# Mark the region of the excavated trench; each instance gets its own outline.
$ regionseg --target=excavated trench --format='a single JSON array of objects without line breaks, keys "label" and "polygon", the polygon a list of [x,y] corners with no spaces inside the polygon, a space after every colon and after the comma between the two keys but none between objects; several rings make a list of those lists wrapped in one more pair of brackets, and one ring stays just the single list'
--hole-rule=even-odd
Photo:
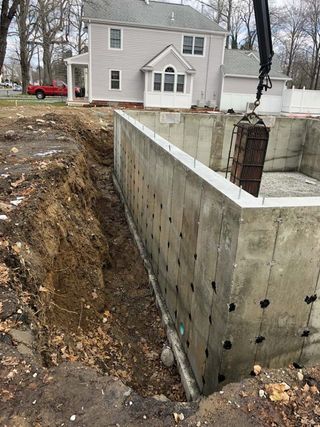
[{"label": "excavated trench", "polygon": [[[23,304],[24,315],[18,322],[22,328],[31,323],[36,337],[34,345],[45,366],[50,367],[66,362],[80,362],[120,379],[143,396],[164,395],[169,399],[181,401],[185,399],[184,393],[176,367],[166,368],[160,360],[161,351],[166,342],[166,336],[143,263],[129,230],[122,205],[112,183],[113,148],[113,132],[110,118],[108,128],[101,129],[99,122],[75,114],[64,117],[52,114],[43,117],[36,127],[35,120],[22,119],[16,122],[14,141],[7,142],[9,150],[12,144],[20,150],[11,171],[11,181],[16,182],[23,175],[25,180],[14,189],[26,195],[22,205],[10,213],[10,222],[5,224],[1,236],[9,242],[5,251],[1,252],[0,262],[11,269],[13,286]],[[52,154],[35,157],[40,148],[45,154],[53,150]]]}]

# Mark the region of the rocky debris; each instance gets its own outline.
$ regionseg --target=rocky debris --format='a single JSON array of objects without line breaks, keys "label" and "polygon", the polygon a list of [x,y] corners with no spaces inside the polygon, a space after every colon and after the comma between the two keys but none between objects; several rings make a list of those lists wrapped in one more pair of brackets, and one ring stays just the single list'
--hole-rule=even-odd
[{"label": "rocky debris", "polygon": [[23,202],[24,198],[25,197],[17,197],[17,199],[15,200],[10,201],[10,202],[12,205],[17,207],[18,206]]},{"label": "rocky debris", "polygon": [[0,202],[0,211],[5,212],[3,213],[7,214],[12,211],[13,207],[9,204],[4,202]]},{"label": "rocky debris", "polygon": [[6,137],[4,138],[8,140],[12,140],[16,139],[17,135],[15,131],[13,130],[7,130],[4,135]]},{"label": "rocky debris", "polygon": [[161,354],[161,360],[164,365],[168,368],[172,367],[175,361],[173,353],[170,347],[166,346],[165,346]]},{"label": "rocky debris", "polygon": [[266,398],[267,396],[264,390],[260,389],[259,392],[259,397],[262,398]]},{"label": "rocky debris", "polygon": [[[18,307],[18,300],[17,298],[12,291],[6,290],[4,290],[0,288],[0,320],[3,321],[14,315],[17,311]],[[0,271],[0,286],[1,284],[1,269]]]},{"label": "rocky debris", "polygon": [[34,357],[35,355],[33,347],[34,342],[34,338],[31,330],[10,329],[9,333],[10,337],[11,337],[12,341],[16,346],[18,352],[22,355],[27,356]]},{"label": "rocky debris", "polygon": [[179,422],[184,420],[185,418],[183,413],[175,413],[173,414],[175,422],[177,425]]},{"label": "rocky debris", "polygon": [[0,335],[0,343],[3,343],[9,345],[13,345],[12,339],[11,339],[10,335],[6,334],[8,333],[1,332]]},{"label": "rocky debris", "polygon": [[299,381],[303,381],[304,377],[304,376],[301,371],[298,371],[297,376],[297,377]]},{"label": "rocky debris", "polygon": [[17,351],[21,354],[25,356],[28,356],[33,357],[34,355],[34,354],[33,350],[29,348],[29,347],[24,344],[18,344],[17,347]]},{"label": "rocky debris", "polygon": [[171,401],[164,395],[154,395],[153,397],[154,399],[162,402],[166,402]]},{"label": "rocky debris", "polygon": [[31,330],[25,330],[11,329],[10,332],[10,334],[12,338],[16,343],[23,344],[26,346],[31,348],[34,340],[33,335]]},{"label": "rocky debris", "polygon": [[257,376],[261,373],[262,369],[260,365],[254,365],[253,372],[255,376]]}]

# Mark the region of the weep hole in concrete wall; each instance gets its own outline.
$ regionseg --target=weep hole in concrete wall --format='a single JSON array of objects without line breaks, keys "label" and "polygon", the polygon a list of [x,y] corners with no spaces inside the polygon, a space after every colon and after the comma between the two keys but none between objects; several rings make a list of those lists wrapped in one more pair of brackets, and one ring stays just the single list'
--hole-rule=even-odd
[{"label": "weep hole in concrete wall", "polygon": [[304,363],[319,361],[320,341],[319,263],[320,255],[320,198],[256,198],[241,190],[125,113],[118,110],[115,114],[115,174],[150,258],[163,295],[201,392],[208,394],[225,384],[249,375],[255,363],[271,367],[285,366],[291,362]]}]

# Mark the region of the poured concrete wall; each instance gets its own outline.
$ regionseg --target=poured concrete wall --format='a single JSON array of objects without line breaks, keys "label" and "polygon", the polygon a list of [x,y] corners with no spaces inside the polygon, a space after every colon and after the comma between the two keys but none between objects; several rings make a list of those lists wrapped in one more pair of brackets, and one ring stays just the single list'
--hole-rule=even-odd
[{"label": "poured concrete wall", "polygon": [[163,295],[201,391],[207,395],[224,384],[249,375],[255,363],[272,367],[287,366],[291,362],[305,363],[319,361],[320,347],[320,303],[318,299],[320,268],[320,198],[290,198],[262,199],[253,197],[194,159],[123,112],[115,112],[115,174],[149,255]]},{"label": "poured concrete wall", "polygon": [[[229,314],[225,336],[232,344],[231,350],[225,352],[220,369],[228,381],[236,380],[241,376],[249,376],[249,367],[256,363],[273,368],[283,367],[294,362],[303,364],[320,362],[320,302],[318,298],[320,289],[319,275],[320,271],[320,229],[318,225],[320,220],[320,198],[315,198],[318,206],[284,206],[275,206],[267,208],[242,209],[241,222],[230,301],[235,304],[235,310]],[[317,298],[312,304],[313,296]]]},{"label": "poured concrete wall", "polygon": [[[167,113],[156,111],[129,111],[128,113],[146,126],[171,142],[215,171],[226,171],[231,138],[234,124],[238,122],[242,116],[218,114]],[[267,117],[266,122],[271,127],[270,136],[264,171],[293,171],[298,170],[301,158],[303,144],[305,140],[307,119],[294,119],[283,117]]]},{"label": "poured concrete wall", "polygon": [[313,178],[320,180],[320,120],[307,120],[306,133],[301,162],[300,169],[301,172]]}]

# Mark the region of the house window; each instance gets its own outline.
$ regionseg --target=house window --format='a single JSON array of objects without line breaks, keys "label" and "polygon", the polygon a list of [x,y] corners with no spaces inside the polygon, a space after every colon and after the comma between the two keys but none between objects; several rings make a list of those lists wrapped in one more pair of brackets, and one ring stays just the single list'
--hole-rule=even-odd
[{"label": "house window", "polygon": [[161,91],[162,85],[162,74],[160,73],[155,73],[154,76],[154,91]]},{"label": "house window", "polygon": [[203,55],[204,49],[204,38],[202,37],[195,37],[194,42],[194,55]]},{"label": "house window", "polygon": [[158,92],[165,91],[163,92],[168,92],[185,93],[185,74],[177,74],[175,70],[172,66],[167,66],[163,72],[155,72],[153,79],[153,91]]},{"label": "house window", "polygon": [[119,90],[121,89],[120,80],[120,76],[121,74],[119,70],[111,70],[110,73],[110,89],[113,90]]},{"label": "house window", "polygon": [[184,36],[183,48],[183,52],[184,54],[188,54],[192,55],[193,51],[193,37],[189,36]]},{"label": "house window", "polygon": [[110,28],[110,48],[113,49],[122,49],[122,44],[121,29]]},{"label": "house window", "polygon": [[204,52],[204,37],[188,36],[184,36],[183,39],[183,54],[194,55],[203,56]]},{"label": "house window", "polygon": [[175,72],[173,68],[171,67],[167,67],[165,71],[164,87],[164,91],[167,92],[174,92],[175,78]]},{"label": "house window", "polygon": [[177,78],[177,87],[176,91],[182,93],[184,92],[185,80],[185,76],[183,75],[178,75]]}]

